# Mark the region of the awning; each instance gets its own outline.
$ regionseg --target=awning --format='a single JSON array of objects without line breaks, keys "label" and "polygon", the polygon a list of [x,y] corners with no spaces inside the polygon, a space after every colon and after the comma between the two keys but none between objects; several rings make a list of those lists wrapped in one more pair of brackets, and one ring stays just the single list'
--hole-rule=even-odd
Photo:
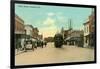
[{"label": "awning", "polygon": [[25,32],[21,31],[15,31],[15,34],[25,34]]},{"label": "awning", "polygon": [[80,37],[69,37],[64,40],[65,41],[80,41]]}]

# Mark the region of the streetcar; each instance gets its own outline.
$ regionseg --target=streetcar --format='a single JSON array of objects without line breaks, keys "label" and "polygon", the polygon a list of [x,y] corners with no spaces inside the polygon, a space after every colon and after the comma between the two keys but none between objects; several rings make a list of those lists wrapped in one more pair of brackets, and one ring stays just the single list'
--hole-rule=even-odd
[{"label": "streetcar", "polygon": [[55,34],[54,39],[54,46],[57,48],[61,48],[63,44],[63,38],[62,34],[58,33],[59,34]]}]

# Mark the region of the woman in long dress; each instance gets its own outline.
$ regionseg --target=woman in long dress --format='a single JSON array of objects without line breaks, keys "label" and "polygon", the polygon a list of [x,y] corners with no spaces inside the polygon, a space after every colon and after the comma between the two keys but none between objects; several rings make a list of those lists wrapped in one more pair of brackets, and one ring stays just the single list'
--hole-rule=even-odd
[{"label": "woman in long dress", "polygon": [[25,45],[25,39],[23,37],[21,40],[21,46],[22,50],[26,50]]}]

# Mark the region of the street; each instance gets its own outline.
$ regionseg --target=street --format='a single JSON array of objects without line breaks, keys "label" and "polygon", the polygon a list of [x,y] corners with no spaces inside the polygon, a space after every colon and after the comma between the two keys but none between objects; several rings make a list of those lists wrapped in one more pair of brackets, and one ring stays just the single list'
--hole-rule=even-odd
[{"label": "street", "polygon": [[18,53],[15,57],[15,65],[26,65],[30,64],[28,65],[33,64],[40,64],[55,63],[60,63],[67,62],[65,63],[70,62],[74,62],[89,61],[94,61],[94,49],[84,48],[79,47],[75,46],[62,45],[64,46],[61,48],[55,48],[53,43],[48,43],[46,47],[44,45],[44,48],[39,47],[33,51],[31,50],[26,51],[28,52],[23,52],[19,54]]}]

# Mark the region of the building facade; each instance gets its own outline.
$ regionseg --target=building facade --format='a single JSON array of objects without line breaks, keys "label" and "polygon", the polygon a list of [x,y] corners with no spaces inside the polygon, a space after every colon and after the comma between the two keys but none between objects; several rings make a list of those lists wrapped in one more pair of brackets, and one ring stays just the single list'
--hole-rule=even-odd
[{"label": "building facade", "polygon": [[90,47],[94,46],[95,34],[95,20],[94,16],[95,18],[94,12],[92,12],[88,19],[89,20],[85,23],[84,24],[84,47]]},{"label": "building facade", "polygon": [[88,47],[90,44],[90,31],[89,28],[90,30],[89,26],[90,28],[89,21],[86,23],[84,23],[84,47]]},{"label": "building facade", "polygon": [[38,28],[33,28],[33,38],[37,39],[39,34],[39,32]]},{"label": "building facade", "polygon": [[25,25],[25,30],[26,38],[32,38],[33,36],[33,26],[31,25]]},{"label": "building facade", "polygon": [[24,22],[20,17],[16,15],[15,18],[15,34],[24,34],[25,33],[24,26]]},{"label": "building facade", "polygon": [[37,38],[41,40],[43,40],[43,35],[41,34],[39,34]]},{"label": "building facade", "polygon": [[21,39],[24,38],[25,33],[24,26],[24,22],[19,16],[15,15],[15,46],[18,48],[19,45],[18,45]]},{"label": "building facade", "polygon": [[47,42],[53,42],[54,41],[54,37],[47,37],[43,39]]},{"label": "building facade", "polygon": [[[65,40],[66,44],[69,45],[74,45],[83,47],[82,43],[83,45],[83,31],[81,30],[72,30],[71,32],[67,34],[67,38]],[[80,45],[80,43],[81,43],[81,44]]]}]

